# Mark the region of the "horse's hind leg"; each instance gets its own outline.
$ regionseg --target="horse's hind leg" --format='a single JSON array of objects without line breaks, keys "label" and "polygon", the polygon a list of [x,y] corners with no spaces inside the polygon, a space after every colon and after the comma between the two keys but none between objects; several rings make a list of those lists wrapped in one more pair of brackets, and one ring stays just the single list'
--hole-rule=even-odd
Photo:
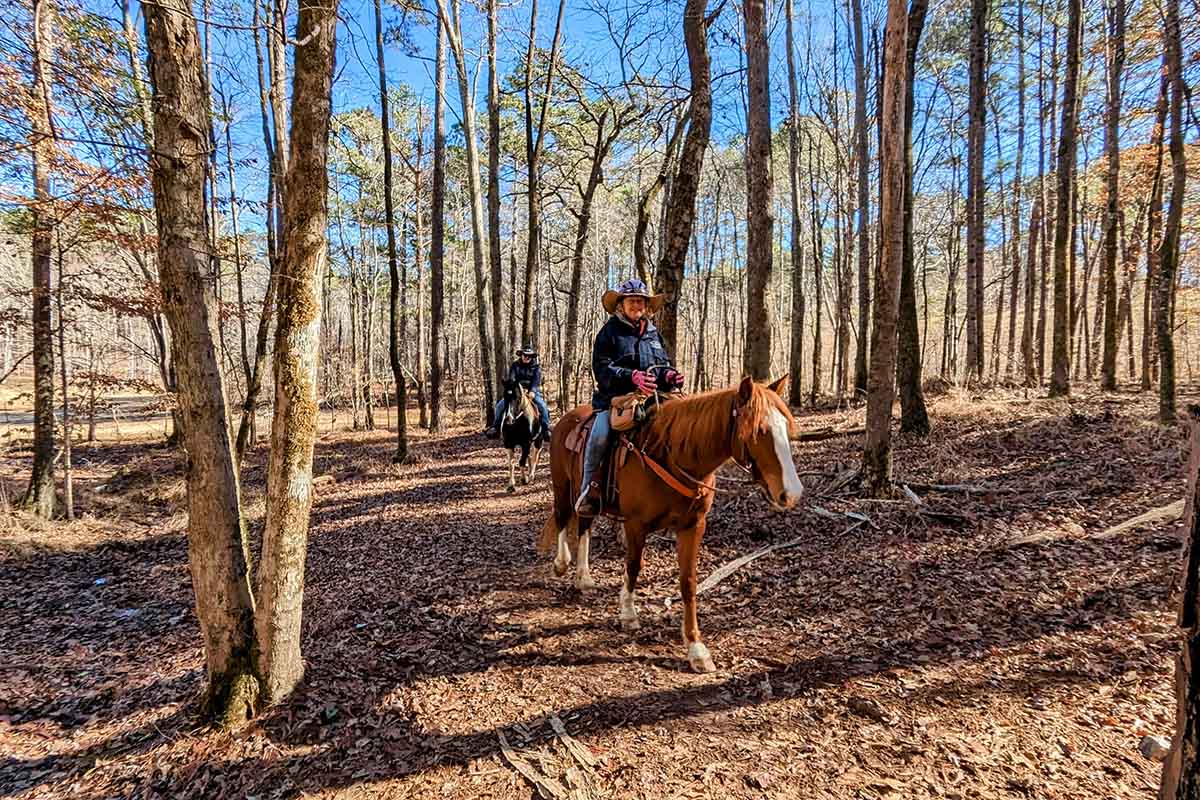
[{"label": "horse's hind leg", "polygon": [[640,626],[635,601],[636,587],[642,564],[642,558],[645,541],[645,531],[631,520],[626,520],[624,527],[626,545],[625,574],[619,597],[619,618],[622,628],[627,631],[636,631]]},{"label": "horse's hind leg", "polygon": [[559,528],[557,538],[557,553],[553,564],[555,574],[560,577],[565,575],[570,566],[571,560],[571,552],[567,542],[568,531],[572,524],[578,524],[573,521],[564,526]]},{"label": "horse's hind leg", "polygon": [[676,535],[677,555],[680,573],[680,588],[683,604],[682,632],[685,645],[688,649],[688,661],[693,670],[700,673],[714,672],[715,667],[708,649],[701,640],[697,619],[697,562],[700,543],[707,523],[702,516],[694,527],[679,530]]},{"label": "horse's hind leg", "polygon": [[577,549],[576,586],[581,592],[596,588],[596,584],[590,575],[590,533],[591,523],[579,531]]},{"label": "horse's hind leg", "polygon": [[531,480],[531,476],[525,467],[529,461],[529,445],[524,443],[521,447],[521,455],[519,467],[521,481],[522,485],[528,485]]},{"label": "horse's hind leg", "polygon": [[528,478],[527,483],[532,483],[534,479],[542,451],[542,446],[537,446],[533,449],[528,472]]}]

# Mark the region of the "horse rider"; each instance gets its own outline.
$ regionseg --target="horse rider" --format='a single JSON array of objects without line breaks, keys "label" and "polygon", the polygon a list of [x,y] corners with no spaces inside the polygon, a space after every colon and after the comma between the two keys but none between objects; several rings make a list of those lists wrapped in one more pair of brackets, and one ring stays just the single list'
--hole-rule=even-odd
[{"label": "horse rider", "polygon": [[593,516],[598,513],[602,497],[600,486],[594,477],[605,457],[610,437],[610,406],[615,397],[637,391],[649,396],[657,390],[666,391],[680,388],[685,380],[682,373],[673,368],[658,331],[649,318],[662,306],[663,294],[652,295],[641,280],[632,279],[603,294],[602,305],[610,316],[599,332],[593,345],[592,368],[597,385],[591,401],[596,414],[585,454],[580,494],[575,505],[576,512],[584,516]]},{"label": "horse rider", "polygon": [[[534,403],[539,413],[542,430],[540,436],[544,439],[548,439],[551,431],[550,419],[548,406],[541,392],[542,372],[536,349],[527,343],[517,351],[517,359],[512,362],[508,374],[508,380],[519,385],[523,389],[532,392]],[[502,397],[497,402],[494,409],[493,424],[484,431],[487,438],[496,438],[500,427],[506,398]]]}]

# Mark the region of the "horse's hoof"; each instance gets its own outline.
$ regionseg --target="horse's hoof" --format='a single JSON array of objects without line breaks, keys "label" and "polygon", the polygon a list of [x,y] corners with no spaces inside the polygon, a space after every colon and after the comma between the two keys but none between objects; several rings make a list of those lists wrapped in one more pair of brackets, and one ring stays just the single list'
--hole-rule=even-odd
[{"label": "horse's hoof", "polygon": [[596,588],[597,585],[590,575],[582,575],[576,577],[576,586],[579,591],[588,591]]},{"label": "horse's hoof", "polygon": [[526,476],[522,476],[521,480],[521,484],[526,486],[530,484],[530,479]]},{"label": "horse's hoof", "polygon": [[569,567],[569,562],[555,560],[553,563],[553,569],[556,576],[561,577],[565,575]]},{"label": "horse's hoof", "polygon": [[506,489],[507,493],[511,493],[509,494],[515,493],[516,489],[515,485],[513,484],[509,484]]},{"label": "horse's hoof", "polygon": [[715,665],[706,646],[700,642],[695,642],[689,647],[688,659],[692,670],[697,673],[702,674],[712,673],[716,670]]},{"label": "horse's hoof", "polygon": [[621,618],[620,621],[621,627],[623,631],[632,633],[640,630],[641,625],[639,619],[636,617],[632,617],[628,618]]}]

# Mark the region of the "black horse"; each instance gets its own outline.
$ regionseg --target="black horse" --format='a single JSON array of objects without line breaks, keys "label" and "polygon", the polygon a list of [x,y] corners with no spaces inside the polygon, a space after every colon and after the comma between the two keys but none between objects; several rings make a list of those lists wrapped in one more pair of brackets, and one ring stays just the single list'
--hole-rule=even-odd
[{"label": "black horse", "polygon": [[[517,382],[505,379],[503,383],[505,404],[503,418],[499,421],[500,435],[504,448],[509,452],[509,482],[507,488],[508,493],[515,492],[515,471],[516,465],[515,452],[518,447],[521,453],[519,461],[522,486],[532,482],[546,437],[541,425],[540,418],[530,392],[522,388]],[[534,455],[530,460],[531,449]]]}]

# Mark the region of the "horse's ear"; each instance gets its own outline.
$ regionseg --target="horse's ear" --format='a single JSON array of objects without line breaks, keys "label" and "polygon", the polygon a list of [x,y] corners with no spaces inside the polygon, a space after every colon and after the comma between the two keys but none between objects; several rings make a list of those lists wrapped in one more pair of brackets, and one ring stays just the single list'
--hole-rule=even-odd
[{"label": "horse's ear", "polygon": [[770,384],[768,388],[781,397],[783,396],[789,379],[789,374],[785,373],[782,377]]},{"label": "horse's ear", "polygon": [[737,399],[739,405],[745,405],[752,399],[754,382],[751,376],[745,376],[742,380],[739,386]]}]

